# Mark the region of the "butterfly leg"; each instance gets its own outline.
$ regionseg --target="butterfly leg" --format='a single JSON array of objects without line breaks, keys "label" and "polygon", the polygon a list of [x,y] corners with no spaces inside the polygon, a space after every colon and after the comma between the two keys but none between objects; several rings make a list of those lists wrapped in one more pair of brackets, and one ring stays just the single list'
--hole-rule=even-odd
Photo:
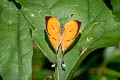
[{"label": "butterfly leg", "polygon": [[55,58],[56,60],[54,64],[50,66],[54,68],[57,67],[57,54],[55,54]]},{"label": "butterfly leg", "polygon": [[64,64],[64,54],[62,57],[62,64]]}]

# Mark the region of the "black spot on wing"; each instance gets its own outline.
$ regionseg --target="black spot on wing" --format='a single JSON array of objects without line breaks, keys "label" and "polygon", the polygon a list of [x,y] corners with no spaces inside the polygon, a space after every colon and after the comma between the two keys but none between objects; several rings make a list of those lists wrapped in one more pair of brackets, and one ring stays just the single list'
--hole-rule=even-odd
[{"label": "black spot on wing", "polygon": [[55,29],[53,25],[51,24],[53,31]]},{"label": "black spot on wing", "polygon": [[73,28],[68,31],[71,32],[72,32]]},{"label": "black spot on wing", "polygon": [[73,30],[68,31],[71,32]]},{"label": "black spot on wing", "polygon": [[66,40],[66,42],[72,41],[70,40]]},{"label": "black spot on wing", "polygon": [[53,36],[52,39],[54,39],[56,42],[57,38],[56,40]]}]

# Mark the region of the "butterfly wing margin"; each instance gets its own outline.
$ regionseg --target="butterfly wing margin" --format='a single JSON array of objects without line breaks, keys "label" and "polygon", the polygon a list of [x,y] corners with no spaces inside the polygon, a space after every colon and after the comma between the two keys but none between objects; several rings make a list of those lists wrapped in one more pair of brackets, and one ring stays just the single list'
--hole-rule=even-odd
[{"label": "butterfly wing margin", "polygon": [[55,50],[57,52],[60,42],[60,25],[59,21],[55,18],[51,16],[45,16],[46,32],[47,34],[50,42]]},{"label": "butterfly wing margin", "polygon": [[64,28],[64,32],[62,36],[62,42],[61,40],[62,50],[63,54],[65,50],[73,43],[75,39],[78,35],[80,32],[81,34],[81,22],[77,20],[73,20],[71,21],[70,21],[66,24],[65,24]]}]

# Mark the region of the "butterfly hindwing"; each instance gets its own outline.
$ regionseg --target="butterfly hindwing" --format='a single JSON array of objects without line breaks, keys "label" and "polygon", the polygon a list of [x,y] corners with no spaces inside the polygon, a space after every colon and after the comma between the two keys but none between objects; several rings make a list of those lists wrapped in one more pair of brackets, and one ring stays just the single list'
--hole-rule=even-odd
[{"label": "butterfly hindwing", "polygon": [[46,31],[50,42],[54,48],[56,52],[57,52],[60,42],[60,24],[57,19],[51,16],[47,16],[45,17],[46,27]]},{"label": "butterfly hindwing", "polygon": [[63,54],[64,52],[73,42],[80,32],[81,22],[77,20],[71,20],[73,21],[69,21],[66,25],[65,23],[64,30],[62,37],[61,46],[62,44],[62,50]]}]

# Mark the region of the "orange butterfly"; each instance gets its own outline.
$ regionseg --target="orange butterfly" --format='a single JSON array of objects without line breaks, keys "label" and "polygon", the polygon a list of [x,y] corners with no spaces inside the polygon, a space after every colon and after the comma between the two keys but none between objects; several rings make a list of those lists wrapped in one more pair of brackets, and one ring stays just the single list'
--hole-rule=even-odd
[{"label": "orange butterfly", "polygon": [[[73,42],[78,35],[80,32],[81,34],[81,22],[77,20],[72,20],[67,23],[67,25],[66,23],[64,27],[61,27],[60,23],[59,22],[57,19],[51,16],[45,16],[46,30],[46,32],[48,36],[50,42],[54,48],[56,52],[57,53],[60,43],[62,47],[62,52],[64,56],[65,49],[66,51],[68,47],[69,49],[69,47]],[[63,62],[61,63],[64,63],[64,59]]]}]

